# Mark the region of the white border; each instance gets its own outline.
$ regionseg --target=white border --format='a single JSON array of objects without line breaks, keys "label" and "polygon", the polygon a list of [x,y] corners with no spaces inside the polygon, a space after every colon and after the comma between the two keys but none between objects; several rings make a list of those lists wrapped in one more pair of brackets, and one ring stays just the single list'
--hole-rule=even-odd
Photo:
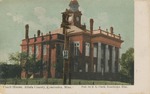
[{"label": "white border", "polygon": [[[150,94],[150,1],[148,0],[135,0],[134,5],[135,3],[135,30],[134,28],[135,34],[135,40],[134,44],[135,48],[135,84],[124,88],[80,88],[83,86],[71,86],[71,90],[70,88],[64,88],[64,86],[61,86],[65,89],[50,88],[52,89],[24,89],[16,89],[12,88],[8,89],[4,89],[1,85],[0,90],[0,94]],[[121,85],[120,87],[122,87]]]}]

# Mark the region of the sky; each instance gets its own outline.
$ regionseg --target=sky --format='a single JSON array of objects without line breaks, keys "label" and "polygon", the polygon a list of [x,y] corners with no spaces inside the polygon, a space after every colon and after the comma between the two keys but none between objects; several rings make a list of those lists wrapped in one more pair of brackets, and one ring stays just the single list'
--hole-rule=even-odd
[{"label": "sky", "polygon": [[[0,0],[0,62],[9,62],[8,58],[10,53],[14,53],[22,50],[21,49],[20,45],[23,38],[24,40],[25,34],[25,24],[29,24],[30,27],[29,36],[32,37],[36,34],[37,30],[40,30],[45,34],[49,32],[59,28],[62,20],[61,19],[62,15],[60,14],[63,12],[67,9],[69,8],[69,4],[71,0]],[[78,0],[80,7],[79,9],[82,13],[82,23],[86,25],[88,29],[89,27],[89,19],[92,18],[94,19],[94,28],[96,31],[99,27],[104,30],[109,29],[112,25],[114,28],[114,33],[117,34],[121,34],[123,42],[120,52],[122,53],[126,52],[127,48],[134,47],[134,4],[133,0]]]}]

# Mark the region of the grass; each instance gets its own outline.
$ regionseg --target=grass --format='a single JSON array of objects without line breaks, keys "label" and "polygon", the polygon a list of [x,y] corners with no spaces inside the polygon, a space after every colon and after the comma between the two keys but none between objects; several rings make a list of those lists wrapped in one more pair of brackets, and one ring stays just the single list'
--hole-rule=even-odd
[{"label": "grass", "polygon": [[[16,85],[14,84],[19,85],[62,85],[63,81],[62,79],[55,79],[49,78],[48,80],[44,79],[2,79],[0,80],[0,84],[12,85]],[[97,80],[86,80],[72,79],[71,83],[73,84],[71,85],[129,85],[131,84],[127,83],[116,81],[111,81]]]}]

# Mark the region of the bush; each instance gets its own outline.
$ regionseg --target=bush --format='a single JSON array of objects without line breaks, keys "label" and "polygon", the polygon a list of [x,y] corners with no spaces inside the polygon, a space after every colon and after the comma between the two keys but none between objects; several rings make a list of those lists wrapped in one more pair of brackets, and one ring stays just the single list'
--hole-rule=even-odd
[{"label": "bush", "polygon": [[0,65],[0,78],[6,79],[7,78],[20,78],[21,73],[21,69],[20,65],[13,65],[4,64]]},{"label": "bush", "polygon": [[133,84],[134,84],[134,48],[129,48],[126,52],[122,54],[121,59],[121,63],[119,64],[121,64],[120,79],[122,81],[127,82]]}]

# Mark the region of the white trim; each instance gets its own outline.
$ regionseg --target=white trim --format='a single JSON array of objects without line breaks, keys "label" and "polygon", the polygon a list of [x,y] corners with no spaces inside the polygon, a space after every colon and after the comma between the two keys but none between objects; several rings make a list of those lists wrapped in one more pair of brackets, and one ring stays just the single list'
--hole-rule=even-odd
[{"label": "white trim", "polygon": [[97,60],[98,58],[97,67],[97,72],[101,72],[101,43],[98,43],[98,56]]},{"label": "white trim", "polygon": [[97,52],[98,54],[97,48],[96,44],[95,46],[94,44],[94,57],[97,57]]},{"label": "white trim", "polygon": [[112,73],[115,73],[115,47],[113,45],[112,50]]},{"label": "white trim", "polygon": [[109,67],[108,63],[109,57],[109,45],[106,45],[105,48],[105,52],[106,50],[105,55],[105,72],[109,72]]}]

